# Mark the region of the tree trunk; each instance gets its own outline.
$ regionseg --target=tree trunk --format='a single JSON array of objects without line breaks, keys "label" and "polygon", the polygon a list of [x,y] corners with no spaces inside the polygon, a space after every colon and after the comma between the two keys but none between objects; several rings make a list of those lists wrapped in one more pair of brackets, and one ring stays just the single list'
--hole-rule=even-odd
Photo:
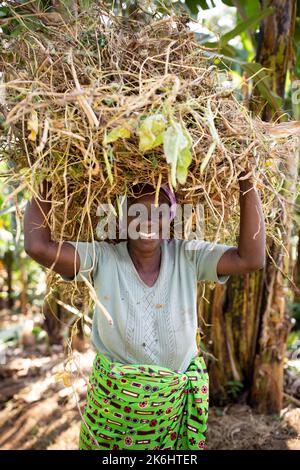
[{"label": "tree trunk", "polygon": [[[273,7],[275,11],[273,15],[267,16],[261,23],[260,28],[259,41],[255,61],[259,63],[268,70],[271,82],[270,87],[279,97],[284,97],[284,91],[287,72],[294,60],[293,43],[296,15],[296,0],[260,0],[261,8]],[[265,101],[262,97],[255,96],[255,107],[256,114],[260,114],[263,120],[268,121],[280,117],[275,115],[273,110]]]},{"label": "tree trunk", "polygon": [[44,321],[44,327],[47,332],[48,336],[49,343],[50,345],[57,344],[63,344],[63,337],[61,333],[62,327],[62,314],[61,307],[55,300],[54,295],[47,295],[46,299],[45,299],[43,307]]},{"label": "tree trunk", "polygon": [[[298,235],[297,233],[298,238],[297,251],[297,260],[294,267],[293,275],[293,279],[295,283],[298,288],[298,292],[295,293],[294,299],[293,299],[295,304],[299,304],[300,302],[300,230],[298,230]],[[296,328],[300,330],[300,321],[299,316],[297,316],[296,323]]]},{"label": "tree trunk", "polygon": [[[282,236],[282,246],[276,246],[273,242],[270,247],[271,256],[276,261],[276,267],[269,259],[266,269],[264,297],[261,314],[262,321],[259,342],[257,348],[250,401],[259,411],[267,413],[279,413],[282,408],[283,400],[283,371],[287,337],[291,327],[291,321],[286,309],[286,300],[288,289],[284,274],[291,276],[292,269],[290,251],[290,243],[293,220],[292,215],[293,207],[289,204],[285,204],[286,213],[280,212],[278,223]],[[263,66],[271,69],[272,87],[280,97],[284,97],[284,90],[287,71],[292,64],[292,42],[294,34],[296,15],[296,1],[274,0],[267,3],[275,8],[275,13],[263,21],[262,29],[262,40],[257,55],[257,60]],[[295,203],[296,184],[298,171],[298,152],[294,155],[287,155],[286,172],[286,182],[284,192],[288,203]],[[273,116],[270,107],[266,106],[263,113],[263,119],[271,120]],[[262,6],[266,7],[266,1],[262,1]]]},{"label": "tree trunk", "polygon": [[[277,413],[282,408],[283,386],[283,369],[287,336],[291,325],[286,311],[285,302],[287,288],[282,272],[290,274],[291,267],[283,249],[272,244],[269,248],[270,252],[278,267],[269,259],[265,268],[257,272],[242,276],[231,276],[225,287],[217,284],[213,291],[205,292],[205,299],[200,299],[202,292],[199,288],[199,308],[200,324],[206,324],[202,328],[205,335],[204,344],[209,353],[208,364],[210,379],[210,395],[212,403],[218,403],[229,398],[232,382],[240,382],[244,385],[249,403],[257,407],[261,413]],[[279,96],[284,97],[285,78],[292,59],[292,43],[295,21],[296,1],[272,0],[260,2],[262,7],[273,6],[275,13],[264,20],[261,26],[260,40],[256,60],[269,70],[273,89]],[[286,187],[290,190],[289,202],[293,202],[298,164],[296,156],[288,158]],[[289,250],[292,221],[290,211],[285,219],[283,213],[278,221],[282,234],[282,245]],[[255,96],[256,112],[263,115],[264,120],[271,120],[273,112],[263,99]]]},{"label": "tree trunk", "polygon": [[[283,393],[283,370],[287,338],[291,325],[291,320],[286,310],[285,299],[287,291],[281,271],[276,267],[269,263],[267,267],[266,280],[266,289],[264,293],[262,329],[261,328],[257,354],[256,354],[254,371],[250,403],[262,412],[277,413],[282,409]],[[272,247],[271,250],[279,267],[283,268],[282,251],[281,247]]]},{"label": "tree trunk", "polygon": [[220,404],[230,398],[230,381],[240,382],[248,390],[251,383],[260,321],[259,313],[262,300],[263,278],[264,272],[261,270],[255,273],[239,276],[231,276],[226,286],[216,285],[215,289],[205,293],[205,297],[211,304],[200,298],[200,289],[199,294],[200,315],[204,321],[203,332],[205,336],[204,342],[212,356],[207,359],[210,378],[210,393],[211,403]]}]

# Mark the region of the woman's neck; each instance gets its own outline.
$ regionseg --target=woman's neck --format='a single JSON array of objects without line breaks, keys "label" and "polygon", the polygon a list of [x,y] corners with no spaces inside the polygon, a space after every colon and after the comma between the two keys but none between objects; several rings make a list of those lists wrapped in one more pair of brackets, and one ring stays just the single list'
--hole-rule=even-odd
[{"label": "woman's neck", "polygon": [[152,248],[142,249],[132,244],[128,241],[127,243],[128,251],[133,262],[138,272],[145,273],[153,273],[158,271],[160,266],[161,254],[161,243]]}]

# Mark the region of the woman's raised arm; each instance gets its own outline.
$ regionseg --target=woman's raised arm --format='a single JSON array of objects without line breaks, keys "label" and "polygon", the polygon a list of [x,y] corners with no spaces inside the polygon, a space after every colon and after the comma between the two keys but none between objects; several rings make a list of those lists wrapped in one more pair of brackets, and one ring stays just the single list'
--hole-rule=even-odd
[{"label": "woman's raised arm", "polygon": [[[24,247],[27,254],[33,259],[45,267],[50,268],[54,262],[53,270],[61,275],[73,278],[80,269],[80,259],[74,246],[66,242],[62,242],[59,252],[59,243],[51,239],[51,232],[47,220],[48,215],[51,208],[51,199],[49,199],[49,192],[51,188],[51,183],[44,181],[42,190],[37,199],[33,197],[27,204],[24,217]],[[57,256],[58,250],[60,255]]]},{"label": "woman's raised arm", "polygon": [[[238,247],[227,250],[220,259],[217,268],[218,275],[244,274],[256,271],[264,267],[266,262],[266,239],[265,224],[260,197],[253,181],[251,177],[244,180],[239,180],[240,192],[240,230]],[[246,176],[246,172],[242,172],[240,176]]]}]

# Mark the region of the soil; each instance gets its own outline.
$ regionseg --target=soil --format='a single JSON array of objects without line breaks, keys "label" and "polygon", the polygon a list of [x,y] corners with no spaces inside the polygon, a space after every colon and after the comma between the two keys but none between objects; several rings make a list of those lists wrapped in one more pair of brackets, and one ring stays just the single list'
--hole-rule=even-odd
[{"label": "soil", "polygon": [[[7,350],[5,363],[0,368],[0,449],[13,450],[27,449],[68,450],[78,449],[78,440],[81,416],[85,400],[86,390],[86,381],[93,361],[94,353],[90,348],[82,353],[74,353],[83,375],[76,378],[74,382],[74,389],[65,386],[63,380],[55,380],[55,375],[63,370],[65,356],[61,347],[55,346],[50,350],[44,345],[28,347],[12,347]],[[256,414],[249,406],[235,404],[222,408],[210,407],[209,414],[206,450],[227,449],[231,450],[244,449],[281,449],[300,450],[300,408],[291,403],[287,403],[279,416],[266,416]],[[76,395],[78,399],[79,408],[76,403]]]}]

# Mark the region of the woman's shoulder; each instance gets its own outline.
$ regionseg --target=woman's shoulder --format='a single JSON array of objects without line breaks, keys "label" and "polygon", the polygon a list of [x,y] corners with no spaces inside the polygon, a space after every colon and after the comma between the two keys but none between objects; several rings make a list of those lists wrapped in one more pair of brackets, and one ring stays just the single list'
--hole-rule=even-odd
[{"label": "woman's shoulder", "polygon": [[117,258],[118,259],[123,256],[124,256],[124,251],[126,247],[127,240],[122,240],[117,242],[111,241],[107,241],[103,240],[98,242],[100,246],[100,249],[106,253],[107,255],[111,255]]},{"label": "woman's shoulder", "polygon": [[124,241],[118,242],[102,240],[97,240],[97,244],[99,249],[107,253],[111,254],[119,252],[122,252],[124,248]]}]

